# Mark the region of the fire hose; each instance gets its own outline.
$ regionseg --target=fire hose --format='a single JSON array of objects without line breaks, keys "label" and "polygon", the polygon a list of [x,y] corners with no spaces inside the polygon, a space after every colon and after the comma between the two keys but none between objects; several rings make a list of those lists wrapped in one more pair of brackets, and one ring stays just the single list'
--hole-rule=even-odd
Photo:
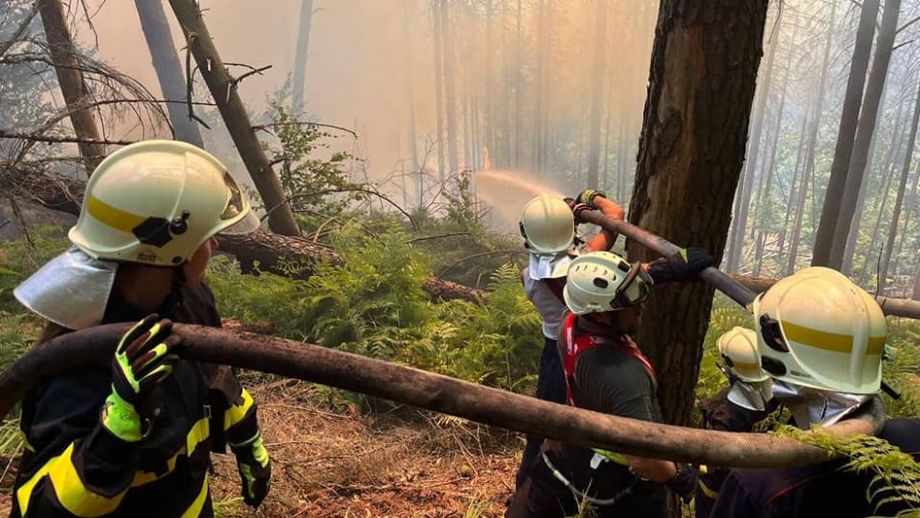
[{"label": "fire hose", "polygon": [[[553,403],[432,373],[409,367],[315,345],[264,335],[188,325],[176,325],[175,330],[184,339],[180,355],[189,360],[232,365],[363,393],[505,429],[541,436],[587,447],[598,447],[627,454],[726,467],[786,467],[819,463],[830,459],[826,451],[791,439],[764,434],[721,432],[666,425],[604,414]],[[129,324],[111,324],[66,334],[34,348],[0,374],[0,417],[5,417],[28,390],[45,379],[67,370],[92,364],[108,365],[119,337],[128,329]],[[874,398],[859,414],[830,428],[832,432],[842,434],[864,433],[876,434],[884,423],[885,411],[880,399]]]}]

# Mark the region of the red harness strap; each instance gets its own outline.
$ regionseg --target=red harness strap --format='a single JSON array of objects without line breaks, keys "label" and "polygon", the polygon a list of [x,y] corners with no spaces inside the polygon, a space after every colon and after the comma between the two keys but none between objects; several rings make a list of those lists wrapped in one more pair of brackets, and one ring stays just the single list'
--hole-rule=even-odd
[{"label": "red harness strap", "polygon": [[577,406],[574,396],[574,387],[576,383],[575,370],[578,356],[585,351],[601,347],[606,347],[619,351],[640,361],[655,384],[656,378],[653,367],[649,361],[638,348],[625,345],[610,339],[585,333],[575,336],[577,316],[570,312],[566,317],[559,338],[558,345],[563,365],[567,394],[567,399],[570,405]]}]

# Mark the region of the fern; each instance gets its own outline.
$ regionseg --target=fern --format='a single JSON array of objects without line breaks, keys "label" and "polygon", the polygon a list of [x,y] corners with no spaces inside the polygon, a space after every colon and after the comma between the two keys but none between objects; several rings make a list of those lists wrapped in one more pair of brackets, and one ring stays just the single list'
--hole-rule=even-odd
[{"label": "fern", "polygon": [[896,502],[909,505],[911,514],[920,512],[920,464],[909,455],[882,438],[861,434],[846,436],[837,435],[822,429],[815,429],[808,432],[789,426],[783,425],[775,433],[781,436],[789,437],[822,449],[835,456],[841,456],[846,459],[843,469],[858,473],[871,472],[872,476],[866,495],[877,514],[887,505]]}]

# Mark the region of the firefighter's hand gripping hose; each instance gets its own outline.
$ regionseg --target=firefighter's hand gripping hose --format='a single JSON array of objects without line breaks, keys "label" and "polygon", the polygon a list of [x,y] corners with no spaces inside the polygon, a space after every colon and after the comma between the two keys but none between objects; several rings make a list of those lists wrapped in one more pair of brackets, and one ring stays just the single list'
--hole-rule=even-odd
[{"label": "firefighter's hand gripping hose", "polygon": [[172,333],[173,322],[152,314],[136,324],[121,337],[112,360],[112,392],[107,399],[102,414],[102,425],[117,437],[128,442],[138,442],[149,430],[149,422],[143,414],[154,386],[169,377],[179,357],[172,353],[181,341],[180,337]]}]

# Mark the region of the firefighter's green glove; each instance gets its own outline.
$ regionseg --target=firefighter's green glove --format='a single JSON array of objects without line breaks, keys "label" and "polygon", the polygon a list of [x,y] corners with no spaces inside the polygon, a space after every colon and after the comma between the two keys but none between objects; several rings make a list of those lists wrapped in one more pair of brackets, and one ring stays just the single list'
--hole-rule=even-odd
[{"label": "firefighter's green glove", "polygon": [[170,375],[178,359],[172,352],[181,341],[179,337],[172,333],[172,322],[152,314],[135,325],[121,339],[116,349],[112,364],[112,392],[107,399],[102,414],[102,424],[115,436],[127,442],[138,442],[148,430],[139,410],[141,404],[155,386]]},{"label": "firefighter's green glove", "polygon": [[602,191],[597,190],[593,189],[586,189],[579,194],[575,199],[576,203],[588,205],[590,207],[594,210],[598,210],[598,207],[594,203],[595,198],[599,197],[606,198],[606,194]]},{"label": "firefighter's green glove", "polygon": [[231,444],[231,449],[236,456],[242,487],[242,496],[245,503],[252,507],[258,507],[267,495],[270,489],[271,467],[269,455],[262,438],[261,433],[257,431],[255,436],[241,444]]}]

